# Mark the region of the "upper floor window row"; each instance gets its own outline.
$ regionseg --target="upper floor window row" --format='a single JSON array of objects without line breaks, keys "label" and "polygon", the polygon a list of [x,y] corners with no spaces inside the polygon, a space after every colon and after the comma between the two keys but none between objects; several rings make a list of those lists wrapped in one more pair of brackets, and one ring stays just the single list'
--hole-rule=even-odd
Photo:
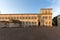
[{"label": "upper floor window row", "polygon": [[50,16],[43,16],[43,19],[52,19],[52,17]]},{"label": "upper floor window row", "polygon": [[0,17],[0,19],[37,19],[37,17]]},{"label": "upper floor window row", "polygon": [[41,13],[52,13],[52,11],[50,10],[41,10]]}]

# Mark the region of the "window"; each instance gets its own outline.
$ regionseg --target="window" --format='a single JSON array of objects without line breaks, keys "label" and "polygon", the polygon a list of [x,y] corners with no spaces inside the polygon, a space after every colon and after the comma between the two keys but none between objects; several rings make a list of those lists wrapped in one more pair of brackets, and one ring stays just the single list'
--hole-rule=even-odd
[{"label": "window", "polygon": [[36,22],[33,23],[36,24]]},{"label": "window", "polygon": [[30,22],[27,23],[30,25]]},{"label": "window", "polygon": [[24,19],[24,17],[21,18]]},{"label": "window", "polygon": [[47,14],[47,9],[46,12]]},{"label": "window", "polygon": [[4,17],[1,18],[4,19]]},{"label": "window", "polygon": [[48,12],[50,13],[50,9]]},{"label": "window", "polygon": [[44,15],[43,18],[44,20]]},{"label": "window", "polygon": [[10,17],[7,18],[10,19]]},{"label": "window", "polygon": [[36,17],[35,18],[36,20]]},{"label": "window", "polygon": [[28,23],[31,25],[31,22]]},{"label": "window", "polygon": [[30,20],[30,17],[29,18]]},{"label": "window", "polygon": [[46,24],[48,23],[47,21]]},{"label": "window", "polygon": [[26,22],[26,24],[30,25],[32,23],[30,22]]},{"label": "window", "polygon": [[32,19],[34,19],[33,16]]},{"label": "window", "polygon": [[22,19],[22,17],[19,18]]},{"label": "window", "polygon": [[50,21],[49,24],[51,23]]},{"label": "window", "polygon": [[19,19],[19,17],[16,18]]},{"label": "window", "polygon": [[32,19],[36,19],[35,15],[33,18],[32,16]]},{"label": "window", "polygon": [[36,21],[35,24],[37,23]]},{"label": "window", "polygon": [[34,24],[34,22],[31,23]]},{"label": "window", "polygon": [[42,13],[44,13],[44,10],[42,10]]},{"label": "window", "polygon": [[26,23],[27,25],[27,22]]},{"label": "window", "polygon": [[29,25],[30,23],[31,22],[27,22],[25,23]]},{"label": "window", "polygon": [[27,17],[26,18],[27,20]]},{"label": "window", "polygon": [[7,19],[7,17],[4,18]]},{"label": "window", "polygon": [[47,15],[45,18],[47,19]]}]

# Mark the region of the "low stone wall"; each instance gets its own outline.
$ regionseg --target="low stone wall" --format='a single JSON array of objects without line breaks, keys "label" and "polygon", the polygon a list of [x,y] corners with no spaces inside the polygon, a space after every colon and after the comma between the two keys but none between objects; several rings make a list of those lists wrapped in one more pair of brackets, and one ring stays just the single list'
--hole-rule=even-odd
[{"label": "low stone wall", "polygon": [[0,23],[0,27],[20,27],[20,24],[18,23],[6,23],[2,22],[4,23]]},{"label": "low stone wall", "polygon": [[9,27],[20,27],[20,24],[18,23],[9,23]]},{"label": "low stone wall", "polygon": [[9,23],[3,23],[5,22],[1,23],[0,22],[0,27],[8,27],[9,25]]},{"label": "low stone wall", "polygon": [[0,22],[0,27],[36,27],[36,25],[24,25],[17,23],[10,23],[2,22],[1,24]]}]

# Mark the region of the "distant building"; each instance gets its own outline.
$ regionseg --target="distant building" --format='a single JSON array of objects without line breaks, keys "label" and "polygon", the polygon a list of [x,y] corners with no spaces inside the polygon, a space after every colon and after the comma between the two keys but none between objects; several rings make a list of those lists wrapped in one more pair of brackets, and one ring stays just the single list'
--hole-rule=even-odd
[{"label": "distant building", "polygon": [[[10,14],[0,14],[0,21],[2,24],[3,21],[7,21],[9,23],[15,23],[13,22],[17,23],[18,23],[19,20],[20,26],[52,26],[52,8],[43,8],[45,9],[41,9],[39,14],[35,13],[34,14],[32,13],[22,14],[18,13],[20,14],[12,14],[14,13]],[[16,22],[16,21],[17,21],[18,22]]]},{"label": "distant building", "polygon": [[58,15],[57,18],[57,25],[60,26],[60,15]]},{"label": "distant building", "polygon": [[52,24],[53,26],[57,26],[57,16],[55,16],[52,20]]}]

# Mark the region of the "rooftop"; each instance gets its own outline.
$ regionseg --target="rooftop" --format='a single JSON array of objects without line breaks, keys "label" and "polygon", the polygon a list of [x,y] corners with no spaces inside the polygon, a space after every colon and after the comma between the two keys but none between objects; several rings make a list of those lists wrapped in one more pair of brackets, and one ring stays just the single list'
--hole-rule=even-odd
[{"label": "rooftop", "polygon": [[52,8],[41,8],[43,9],[39,9],[42,10],[52,10]]}]

